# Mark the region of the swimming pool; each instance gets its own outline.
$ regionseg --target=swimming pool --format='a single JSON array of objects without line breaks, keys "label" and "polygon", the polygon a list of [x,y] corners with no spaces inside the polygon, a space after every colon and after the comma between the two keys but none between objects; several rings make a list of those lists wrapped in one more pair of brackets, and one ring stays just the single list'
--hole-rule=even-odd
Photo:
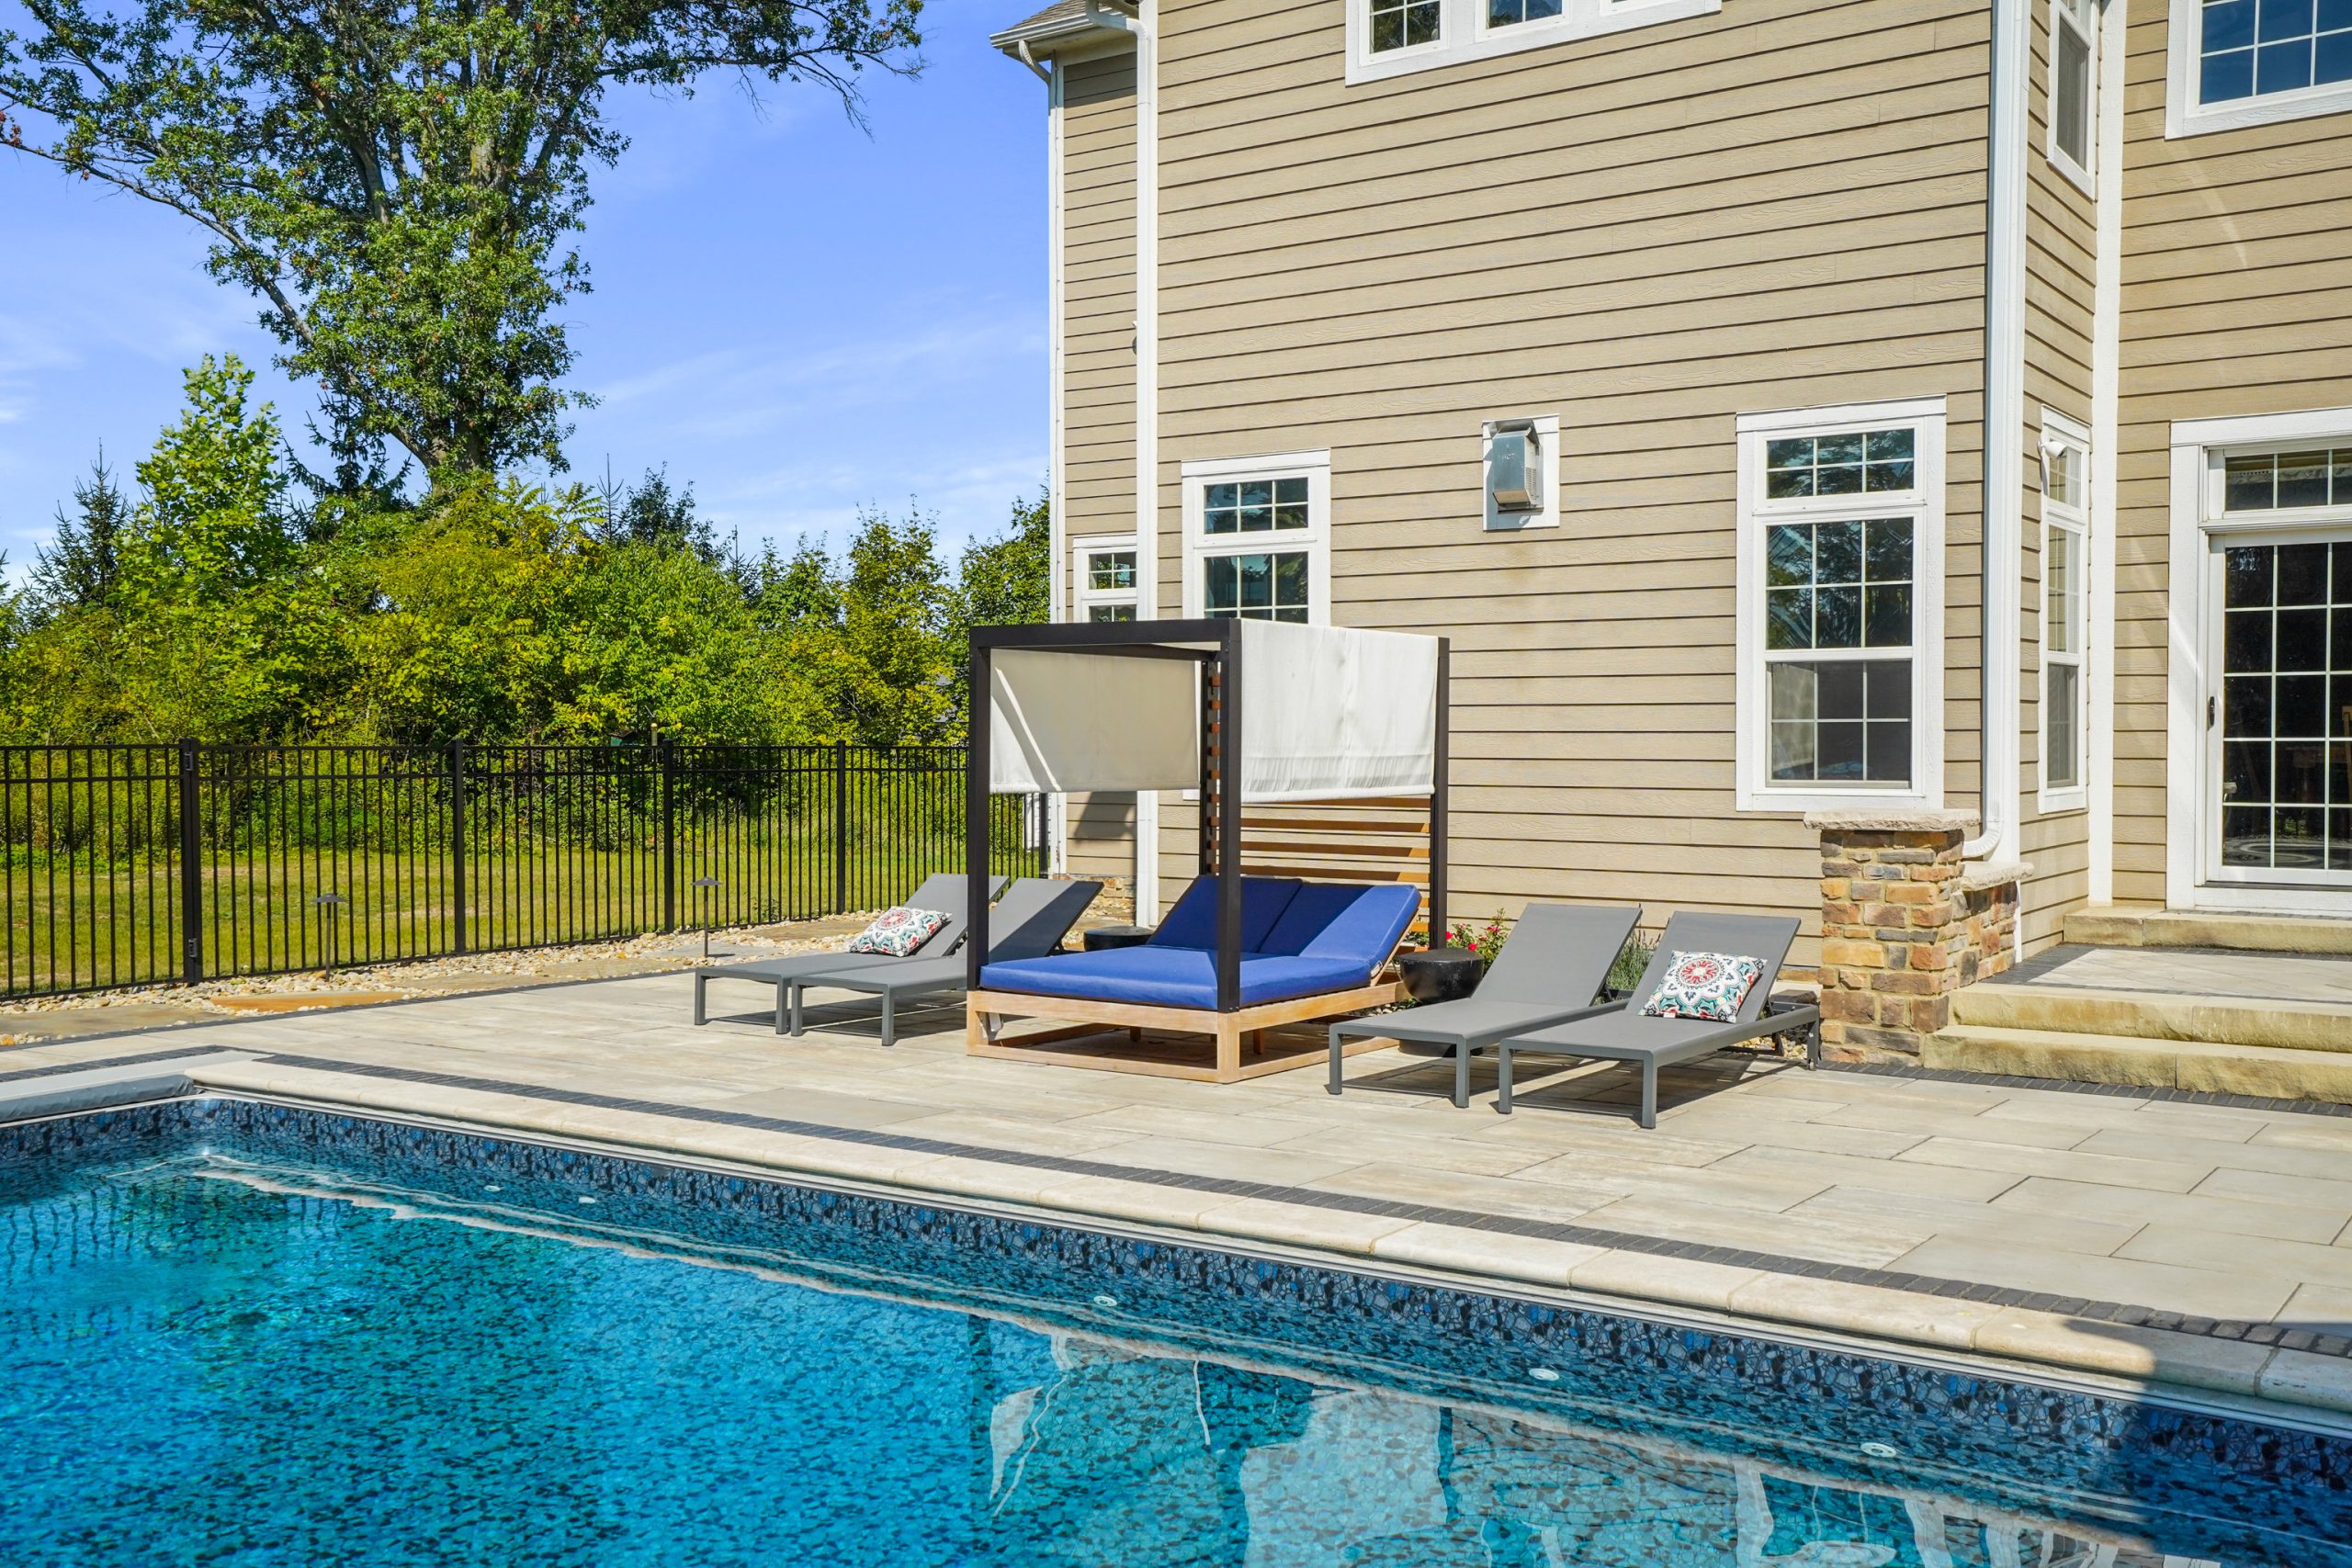
[{"label": "swimming pool", "polygon": [[217,1099],[0,1127],[0,1421],[13,1462],[0,1489],[0,1557],[37,1564],[768,1563],[889,1568],[940,1564],[1724,1568],[2352,1568],[2352,1442],[2311,1432],[1339,1270],[235,1100]]}]

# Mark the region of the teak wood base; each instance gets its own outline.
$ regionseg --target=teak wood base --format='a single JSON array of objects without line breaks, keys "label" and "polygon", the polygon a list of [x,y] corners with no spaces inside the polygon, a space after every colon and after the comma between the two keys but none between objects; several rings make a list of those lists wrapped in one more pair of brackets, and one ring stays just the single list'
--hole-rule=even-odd
[{"label": "teak wood base", "polygon": [[[1362,987],[1270,1003],[1230,1012],[982,990],[970,992],[967,1000],[967,1051],[970,1055],[1220,1083],[1236,1082],[1328,1060],[1325,1041],[1267,1052],[1263,1032],[1284,1025],[1333,1019],[1395,1003],[1405,996],[1400,983],[1385,978]],[[1213,1046],[1210,1062],[1147,1048],[1138,1043],[1141,1031],[1210,1036]],[[1068,1026],[1002,1040],[997,1035],[1008,1017],[1074,1021]],[[1346,1043],[1347,1055],[1385,1047],[1386,1041],[1369,1039]],[[1131,1032],[1123,1037],[1106,1039],[1106,1028]]]}]

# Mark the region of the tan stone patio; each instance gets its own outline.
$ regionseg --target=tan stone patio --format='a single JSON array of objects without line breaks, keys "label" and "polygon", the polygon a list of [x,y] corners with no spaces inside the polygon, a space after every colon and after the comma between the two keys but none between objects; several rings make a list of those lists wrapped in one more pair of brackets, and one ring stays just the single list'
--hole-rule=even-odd
[{"label": "tan stone patio", "polygon": [[806,1038],[775,1038],[757,990],[713,991],[714,1023],[691,1028],[688,977],[672,974],[251,1020],[0,1052],[0,1089],[74,1082],[74,1065],[151,1056],[204,1087],[468,1122],[1343,1255],[1601,1296],[2352,1410],[2352,1118],[2147,1097],[1831,1071],[1739,1057],[1668,1074],[1660,1129],[1643,1134],[1623,1112],[1622,1072],[1597,1066],[1525,1090],[1517,1115],[1495,1115],[1490,1088],[1466,1111],[1448,1103],[1451,1066],[1384,1051],[1352,1060],[1344,1098],[1326,1094],[1320,1066],[1225,1087],[967,1058],[958,1007],[902,1014],[900,1044],[885,1051],[856,1007],[818,1008]]}]

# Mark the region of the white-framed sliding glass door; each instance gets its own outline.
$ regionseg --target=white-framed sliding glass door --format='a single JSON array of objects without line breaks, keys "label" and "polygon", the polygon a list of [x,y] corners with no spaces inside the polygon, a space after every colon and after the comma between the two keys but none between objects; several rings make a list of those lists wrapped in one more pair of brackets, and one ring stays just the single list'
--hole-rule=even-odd
[{"label": "white-framed sliding glass door", "polygon": [[2176,789],[2168,893],[2171,902],[2206,908],[2352,913],[2352,410],[2263,421],[2213,421],[2189,430],[2209,439],[2184,444],[2177,425],[2174,461],[2174,619],[2178,647],[2195,653],[2174,660],[2172,703]]}]

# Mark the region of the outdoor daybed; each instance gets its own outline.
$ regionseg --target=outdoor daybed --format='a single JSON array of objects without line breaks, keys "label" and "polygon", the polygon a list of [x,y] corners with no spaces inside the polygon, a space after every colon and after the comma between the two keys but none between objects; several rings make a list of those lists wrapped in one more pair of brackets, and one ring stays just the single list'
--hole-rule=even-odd
[{"label": "outdoor daybed", "polygon": [[1253,877],[1243,879],[1243,951],[1239,964],[1240,1008],[1229,1013],[1217,1010],[1216,879],[1199,878],[1189,887],[1149,942],[1136,947],[987,964],[980,973],[985,992],[972,1001],[985,1055],[1004,1016],[1038,1015],[1146,1029],[1211,1033],[1216,1040],[1216,1076],[1245,1077],[1297,1065],[1292,1061],[1243,1063],[1243,1040],[1266,1027],[1386,1003],[1396,998],[1396,985],[1379,978],[1419,909],[1419,891],[1407,885],[1347,885]]},{"label": "outdoor daybed", "polygon": [[[1197,811],[1199,875],[1142,946],[1019,962],[988,962],[986,910],[976,909],[968,956],[967,1051],[980,1055],[1228,1082],[1319,1060],[1321,1050],[1266,1038],[1278,1026],[1344,1017],[1402,998],[1386,967],[1422,906],[1413,879],[1347,884],[1244,874],[1243,805],[1429,799],[1428,925],[1444,930],[1446,645],[1442,638],[1239,618],[983,627],[973,632],[970,690],[989,694],[989,723],[973,725],[967,802],[967,868],[977,882],[990,863],[990,792],[1190,792]],[[1009,1018],[1054,1020],[1063,1027],[1003,1033]],[[1209,1037],[1207,1059],[1166,1034]]]}]

